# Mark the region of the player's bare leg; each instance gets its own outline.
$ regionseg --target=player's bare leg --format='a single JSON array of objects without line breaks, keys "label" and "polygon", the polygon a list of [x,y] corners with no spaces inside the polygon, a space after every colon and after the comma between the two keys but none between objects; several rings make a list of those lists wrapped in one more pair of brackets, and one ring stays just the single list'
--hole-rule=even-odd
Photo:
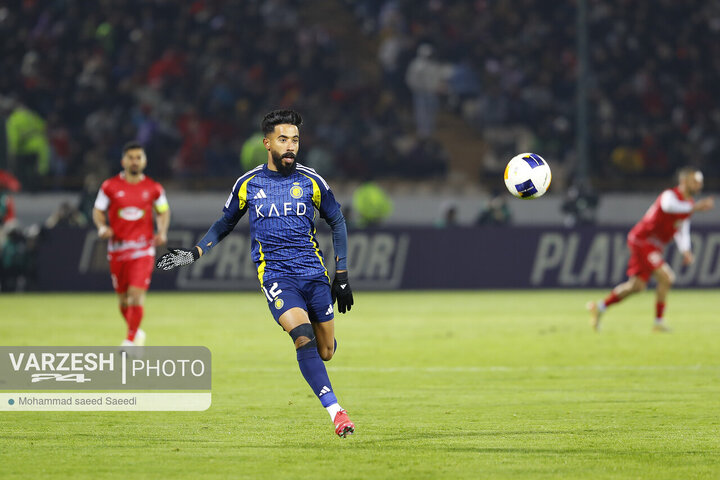
[{"label": "player's bare leg", "polygon": [[[288,310],[279,317],[279,322],[285,331],[289,333],[297,327],[303,324],[310,324],[310,321],[307,312],[300,308],[296,307]],[[294,340],[294,342],[296,349],[301,347],[311,341],[313,339],[306,336],[302,336]]]},{"label": "player's bare leg", "polygon": [[[319,351],[318,332],[322,337],[324,355],[328,356],[326,346],[334,344],[334,326],[316,329],[311,324],[307,312],[301,308],[295,307],[289,309],[280,316],[279,323],[291,337],[295,345],[299,367],[305,379],[328,412],[335,426],[335,433],[343,438],[354,432],[354,425],[348,417],[347,412],[340,407],[329,380],[325,366]],[[332,358],[332,347],[328,358]]]},{"label": "player's bare leg", "polygon": [[600,302],[591,301],[586,304],[586,308],[589,310],[591,316],[590,323],[591,326],[596,332],[599,331],[600,325],[600,318],[602,314],[600,311],[598,304]]},{"label": "player's bare leg", "polygon": [[671,330],[664,324],[664,312],[667,296],[675,280],[675,275],[670,266],[665,262],[661,267],[654,271],[653,275],[657,281],[656,294],[656,316],[653,331],[658,332],[668,332]]},{"label": "player's bare leg", "polygon": [[598,302],[592,301],[587,303],[586,307],[590,312],[591,316],[590,323],[593,329],[597,332],[600,328],[600,320],[602,315],[607,307],[622,300],[627,297],[635,293],[645,290],[647,286],[646,282],[637,276],[633,276],[626,281],[615,287],[606,299]]},{"label": "player's bare leg", "polygon": [[317,347],[320,357],[325,361],[331,360],[334,354],[336,346],[334,332],[334,319],[324,322],[313,322],[312,325],[317,342]]}]

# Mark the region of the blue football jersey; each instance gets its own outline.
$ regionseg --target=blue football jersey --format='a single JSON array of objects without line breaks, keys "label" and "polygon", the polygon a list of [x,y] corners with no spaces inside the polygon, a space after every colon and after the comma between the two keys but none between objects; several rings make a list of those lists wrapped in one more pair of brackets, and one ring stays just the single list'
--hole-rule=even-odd
[{"label": "blue football jersey", "polygon": [[251,256],[256,265],[261,285],[275,278],[284,277],[304,277],[327,274],[323,255],[318,245],[315,226],[316,212],[325,220],[335,217],[341,208],[325,180],[312,169],[297,163],[295,172],[288,176],[269,170],[266,164],[257,167],[238,178],[223,209],[225,218],[235,223],[247,212],[249,218],[251,245]]}]

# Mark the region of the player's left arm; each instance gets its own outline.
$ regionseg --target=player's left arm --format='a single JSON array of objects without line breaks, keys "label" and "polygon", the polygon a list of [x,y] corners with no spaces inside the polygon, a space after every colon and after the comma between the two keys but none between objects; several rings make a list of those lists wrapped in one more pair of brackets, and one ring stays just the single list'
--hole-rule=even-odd
[{"label": "player's left arm", "polygon": [[339,204],[334,197],[333,193],[324,181],[317,183],[320,190],[320,201],[318,208],[321,216],[329,225],[332,231],[332,238],[336,264],[336,272],[331,286],[331,290],[333,302],[337,301],[338,309],[340,313],[345,313],[350,310],[354,303],[353,293],[350,286],[347,265],[347,226]]},{"label": "player's left arm", "polygon": [[153,205],[155,212],[155,219],[157,228],[157,232],[154,236],[154,245],[157,246],[163,245],[167,243],[167,234],[169,229],[171,214],[168,202],[163,188],[158,185],[157,197],[154,201]]},{"label": "player's left arm", "polygon": [[683,265],[690,265],[694,260],[694,256],[692,252],[691,246],[690,223],[690,219],[688,218],[683,221],[678,230],[675,234],[674,237],[678,250],[683,254]]}]

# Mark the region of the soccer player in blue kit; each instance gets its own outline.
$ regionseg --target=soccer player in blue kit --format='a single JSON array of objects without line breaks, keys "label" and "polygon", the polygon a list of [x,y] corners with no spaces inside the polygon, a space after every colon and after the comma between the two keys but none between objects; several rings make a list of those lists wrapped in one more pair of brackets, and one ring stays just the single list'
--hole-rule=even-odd
[{"label": "soccer player in blue kit", "polygon": [[[267,114],[262,121],[263,143],[268,152],[268,162],[249,171],[237,179],[220,217],[195,247],[189,250],[179,248],[171,249],[158,260],[157,267],[166,270],[190,264],[206,254],[230,233],[244,214],[249,216],[252,258],[256,265],[261,288],[274,318],[293,340],[301,373],[330,415],[335,425],[335,433],[343,438],[354,432],[355,425],[338,403],[323,362],[331,359],[337,346],[334,335],[334,303],[337,298],[337,308],[342,314],[351,309],[353,297],[348,280],[347,263],[347,233],[346,224],[339,205],[325,180],[312,169],[297,163],[296,158],[299,147],[299,127],[303,120],[297,112],[290,110],[276,110]],[[315,235],[315,210],[331,227],[337,271],[331,284]]]}]

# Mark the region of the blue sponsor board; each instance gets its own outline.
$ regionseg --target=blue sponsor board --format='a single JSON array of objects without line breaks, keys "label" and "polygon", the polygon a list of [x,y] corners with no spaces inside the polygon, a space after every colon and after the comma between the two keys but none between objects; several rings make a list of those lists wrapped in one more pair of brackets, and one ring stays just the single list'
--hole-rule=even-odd
[{"label": "blue sponsor board", "polygon": [[[348,260],[353,289],[362,290],[511,288],[610,288],[624,279],[629,253],[626,241],[627,227],[590,227],[574,229],[530,227],[458,227],[445,229],[425,228],[392,228],[349,231]],[[105,242],[98,240],[95,231],[56,229],[44,236],[38,252],[37,288],[46,291],[112,291],[107,265]],[[247,230],[237,229],[206,257],[193,265],[168,272],[154,272],[151,290],[259,290],[256,269],[250,258]],[[696,258],[694,265],[683,267],[681,256],[672,244],[665,253],[665,258],[677,274],[676,287],[714,287],[720,285],[720,232],[707,226],[693,229],[693,248]],[[170,232],[169,245],[190,246],[204,234],[204,230],[175,228]],[[318,239],[329,269],[333,271],[331,236],[326,232],[319,234]]]}]

